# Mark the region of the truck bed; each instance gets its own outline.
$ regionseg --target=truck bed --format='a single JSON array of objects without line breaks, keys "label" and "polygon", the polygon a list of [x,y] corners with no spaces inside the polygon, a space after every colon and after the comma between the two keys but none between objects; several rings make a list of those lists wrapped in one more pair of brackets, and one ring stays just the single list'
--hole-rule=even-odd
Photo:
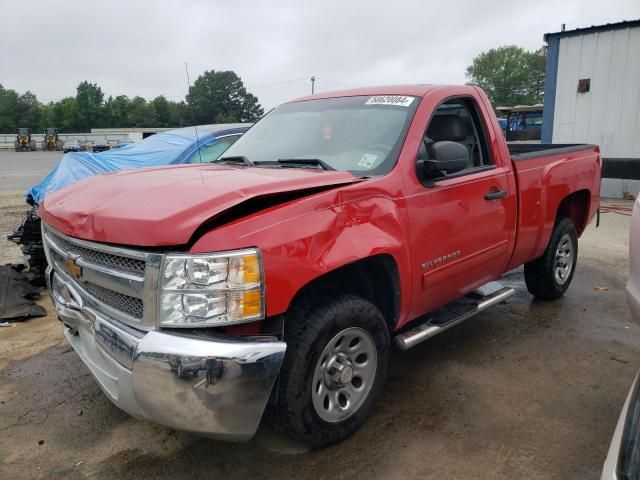
[{"label": "truck bed", "polygon": [[550,144],[514,142],[507,142],[509,152],[515,161],[523,160],[527,160],[540,157],[560,154],[564,154],[577,151],[594,149],[595,145],[587,144]]},{"label": "truck bed", "polygon": [[594,215],[599,205],[600,179],[601,163],[599,149],[596,145],[580,144],[540,144],[512,143],[508,145],[518,188],[518,218],[516,247],[510,264],[512,268],[537,258],[544,252],[563,199],[571,193],[584,196],[578,204],[586,206],[585,211],[573,212],[576,217],[585,219],[576,225],[579,236]]}]

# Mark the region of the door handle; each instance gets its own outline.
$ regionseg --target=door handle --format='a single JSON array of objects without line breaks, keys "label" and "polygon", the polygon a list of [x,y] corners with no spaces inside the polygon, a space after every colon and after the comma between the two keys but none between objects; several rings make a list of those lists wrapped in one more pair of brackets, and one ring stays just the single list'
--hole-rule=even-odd
[{"label": "door handle", "polygon": [[485,194],[484,198],[488,201],[496,200],[500,198],[504,197],[508,194],[506,190],[498,189],[493,189],[491,190]]}]

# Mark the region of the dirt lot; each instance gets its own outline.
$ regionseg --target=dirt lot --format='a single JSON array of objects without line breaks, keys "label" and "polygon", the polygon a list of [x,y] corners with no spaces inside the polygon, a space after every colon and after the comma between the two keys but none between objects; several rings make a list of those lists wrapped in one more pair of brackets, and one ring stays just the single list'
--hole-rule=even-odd
[{"label": "dirt lot", "polygon": [[8,234],[14,231],[27,207],[24,199],[24,193],[28,187],[32,186],[45,176],[62,156],[62,152],[17,152],[0,150],[0,265],[13,261],[20,258],[20,251],[16,246],[5,241]]},{"label": "dirt lot", "polygon": [[[622,405],[639,364],[640,328],[631,322],[622,290],[627,277],[628,217],[611,213],[603,215],[601,229],[591,227],[580,242],[580,259],[573,285],[563,299],[551,303],[537,302],[525,291],[521,272],[512,272],[504,281],[519,288],[517,297],[407,352],[394,352],[386,390],[370,421],[355,435],[338,446],[311,452],[278,436],[265,421],[253,441],[243,444],[230,444],[197,438],[130,417],[109,403],[75,353],[65,344],[54,315],[0,329],[0,479],[66,478],[158,478],[177,479],[208,478],[314,478],[581,479],[597,479]],[[1,194],[2,233],[22,210],[20,194]],[[5,261],[18,253],[0,238],[0,255]]]}]

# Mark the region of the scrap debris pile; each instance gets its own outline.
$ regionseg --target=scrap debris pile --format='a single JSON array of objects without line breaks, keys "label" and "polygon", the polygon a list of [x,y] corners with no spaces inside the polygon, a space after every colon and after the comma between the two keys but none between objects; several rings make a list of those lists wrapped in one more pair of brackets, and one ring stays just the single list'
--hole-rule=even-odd
[{"label": "scrap debris pile", "polygon": [[37,285],[44,285],[43,279],[47,264],[42,241],[41,228],[41,221],[31,200],[32,207],[28,210],[22,223],[17,230],[8,236],[8,240],[20,246],[22,251],[29,266],[29,271],[35,276],[40,278],[40,283]]},{"label": "scrap debris pile", "polygon": [[32,317],[40,317],[48,315],[45,309],[33,301],[39,298],[43,288],[32,285],[23,271],[24,266],[20,265],[5,265],[0,267],[0,323],[22,321]]}]

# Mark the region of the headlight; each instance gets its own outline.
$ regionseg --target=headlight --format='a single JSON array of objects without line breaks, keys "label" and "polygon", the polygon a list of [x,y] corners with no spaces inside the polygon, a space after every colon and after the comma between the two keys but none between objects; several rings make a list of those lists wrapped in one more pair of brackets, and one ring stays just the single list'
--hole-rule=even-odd
[{"label": "headlight", "polygon": [[258,249],[243,249],[245,250],[215,254],[169,255],[165,257],[160,283],[159,312],[159,325],[167,327],[198,327],[221,326],[242,323],[264,318],[264,295],[262,265]]}]

